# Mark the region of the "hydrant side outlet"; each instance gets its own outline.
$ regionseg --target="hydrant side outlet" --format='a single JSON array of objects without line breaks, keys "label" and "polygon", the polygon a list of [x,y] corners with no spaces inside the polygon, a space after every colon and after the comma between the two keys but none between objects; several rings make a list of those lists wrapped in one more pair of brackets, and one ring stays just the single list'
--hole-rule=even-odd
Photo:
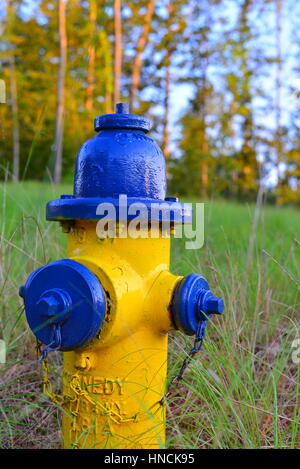
[{"label": "hydrant side outlet", "polygon": [[[20,290],[24,303],[29,326],[38,339],[45,344],[44,355],[50,350],[64,350],[62,431],[65,448],[99,448],[116,449],[163,448],[165,444],[165,397],[166,390],[168,331],[178,329],[189,335],[194,335],[199,321],[205,322],[214,313],[220,314],[223,310],[223,301],[213,296],[205,279],[195,273],[185,278],[170,273],[170,232],[166,237],[163,231],[163,223],[166,219],[162,206],[176,205],[171,217],[172,223],[184,223],[191,218],[191,209],[173,197],[166,197],[166,174],[163,154],[154,141],[146,135],[151,126],[147,118],[128,114],[127,107],[120,102],[116,113],[97,117],[94,123],[97,136],[84,143],[77,157],[74,181],[74,194],[66,195],[47,204],[46,219],[60,221],[67,236],[67,259],[54,262],[33,272]],[[97,209],[100,203],[107,203],[114,207],[118,234],[129,225],[132,215],[128,209],[124,217],[122,196],[130,203],[143,202],[146,213],[142,215],[147,222],[140,225],[140,237],[100,236],[96,225],[103,215]]]},{"label": "hydrant side outlet", "polygon": [[95,337],[103,322],[106,309],[106,300],[104,291],[97,277],[83,265],[69,259],[64,259],[52,263],[38,269],[31,274],[22,289],[22,296],[24,300],[26,316],[29,326],[40,341],[45,344],[49,344],[53,340],[54,324],[60,325],[61,333],[61,343],[59,349],[63,351],[76,349],[82,347],[88,343]]},{"label": "hydrant side outlet", "polygon": [[172,316],[176,328],[188,335],[195,335],[200,320],[204,321],[210,318],[212,314],[222,314],[224,309],[223,299],[214,297],[209,287],[207,280],[198,274],[190,274],[182,279],[175,290],[172,300],[171,306]]}]

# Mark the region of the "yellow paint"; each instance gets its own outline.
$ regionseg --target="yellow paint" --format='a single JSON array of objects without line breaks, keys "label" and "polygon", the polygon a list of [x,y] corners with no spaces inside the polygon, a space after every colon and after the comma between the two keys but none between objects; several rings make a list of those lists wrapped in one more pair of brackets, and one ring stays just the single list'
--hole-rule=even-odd
[{"label": "yellow paint", "polygon": [[68,256],[86,266],[97,275],[109,299],[104,323],[98,336],[86,347],[77,351],[64,353],[63,391],[65,397],[63,417],[63,435],[65,448],[101,448],[116,449],[163,448],[165,444],[165,405],[160,402],[164,394],[166,385],[168,332],[172,329],[169,306],[173,291],[180,278],[169,273],[170,251],[170,237],[163,238],[159,230],[156,238],[114,238],[98,239],[96,232],[96,222],[88,221],[78,221],[68,236]]}]

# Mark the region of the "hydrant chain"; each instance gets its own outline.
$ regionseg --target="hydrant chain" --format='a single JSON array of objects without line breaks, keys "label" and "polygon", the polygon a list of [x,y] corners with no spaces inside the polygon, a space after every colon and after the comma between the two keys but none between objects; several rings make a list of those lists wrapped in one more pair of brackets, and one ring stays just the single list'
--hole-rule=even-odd
[{"label": "hydrant chain", "polygon": [[205,337],[205,333],[206,327],[208,321],[203,321],[201,320],[198,325],[196,335],[194,341],[193,346],[187,355],[182,364],[178,374],[173,377],[169,385],[166,393],[162,400],[166,399],[170,394],[172,389],[172,385],[177,381],[181,381],[183,379],[183,375],[186,369],[197,352],[198,352],[202,349]]},{"label": "hydrant chain", "polygon": [[43,348],[41,350],[41,354],[38,360],[38,361],[42,362],[41,361],[47,358],[49,352],[55,351],[60,349],[61,345],[61,334],[60,325],[58,324],[54,324],[53,327],[53,340],[47,345]]}]

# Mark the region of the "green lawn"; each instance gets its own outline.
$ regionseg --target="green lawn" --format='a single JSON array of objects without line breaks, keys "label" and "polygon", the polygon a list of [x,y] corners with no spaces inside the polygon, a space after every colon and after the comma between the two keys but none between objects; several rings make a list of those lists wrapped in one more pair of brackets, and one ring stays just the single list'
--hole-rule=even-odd
[{"label": "green lawn", "polygon": [[[197,251],[185,250],[184,240],[174,240],[172,244],[172,269],[174,273],[184,275],[194,272],[200,273],[207,278],[215,294],[223,297],[226,305],[224,315],[211,321],[204,348],[186,370],[184,381],[172,389],[168,404],[168,446],[175,448],[285,448],[300,447],[299,416],[299,366],[292,361],[292,341],[299,337],[300,309],[300,211],[292,208],[263,207],[257,214],[257,225],[253,225],[255,206],[221,201],[205,202],[205,246]],[[31,271],[44,264],[65,256],[65,238],[58,224],[45,221],[45,205],[47,201],[73,190],[70,186],[55,187],[39,183],[16,184],[0,184],[0,292],[0,338],[4,339],[8,348],[7,363],[1,366],[0,380],[1,390],[0,448],[59,448],[60,436],[59,410],[41,394],[41,370],[35,359],[35,343],[26,323],[18,289]],[[170,335],[169,380],[178,370],[193,341],[177,332]],[[60,383],[60,353],[53,353],[51,364],[58,390]]]}]

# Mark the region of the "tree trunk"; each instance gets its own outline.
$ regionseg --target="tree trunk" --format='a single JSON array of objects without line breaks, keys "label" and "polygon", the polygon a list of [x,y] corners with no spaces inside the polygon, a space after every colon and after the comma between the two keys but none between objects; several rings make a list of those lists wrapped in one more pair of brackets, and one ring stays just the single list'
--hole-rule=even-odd
[{"label": "tree trunk", "polygon": [[19,182],[19,168],[20,150],[19,133],[18,110],[18,103],[17,88],[15,66],[15,61],[14,56],[11,56],[9,61],[10,65],[10,85],[11,97],[12,119],[13,129],[12,133],[13,143],[13,171],[12,178],[14,182]]},{"label": "tree trunk", "polygon": [[[173,22],[173,18],[174,8],[173,0],[166,0],[166,6],[168,14],[167,25],[168,47],[167,45],[166,51],[165,64],[166,70],[165,87],[164,108],[163,131],[163,151],[165,158],[167,164],[170,156],[169,143],[170,138],[169,137],[170,111],[170,99],[171,77],[171,67],[173,48],[170,39],[171,31],[171,27]],[[167,168],[168,171],[168,165]]]},{"label": "tree trunk", "polygon": [[[204,50],[203,59],[203,72],[202,79],[200,83],[202,104],[202,113],[201,146],[201,150],[202,156],[200,164],[201,178],[201,188],[200,193],[202,198],[205,199],[208,197],[208,187],[209,179],[208,158],[209,148],[207,132],[207,124],[208,102],[209,98],[208,85],[207,73],[209,65],[210,54],[209,47],[209,43],[208,38],[206,33],[203,38],[203,46]],[[212,22],[211,14],[209,9],[207,9],[206,16],[206,25],[208,31],[210,26]]]},{"label": "tree trunk", "polygon": [[132,84],[130,102],[132,112],[136,103],[136,96],[138,91],[140,79],[142,63],[142,59],[143,53],[148,42],[150,28],[155,6],[155,0],[149,0],[148,6],[144,21],[144,25],[137,43],[136,54],[134,60],[132,78]]},{"label": "tree trunk", "polygon": [[169,51],[167,57],[166,72],[165,89],[164,108],[163,131],[163,151],[165,158],[166,162],[168,162],[170,154],[169,145],[169,139],[170,141],[169,135],[170,113],[170,98],[171,76],[171,54]]},{"label": "tree trunk", "polygon": [[[242,69],[244,70],[243,79],[243,85],[244,91],[240,101],[244,108],[243,119],[241,127],[243,139],[241,150],[242,158],[240,170],[242,174],[238,195],[240,197],[245,197],[250,189],[255,183],[256,175],[256,166],[257,162],[253,144],[253,122],[252,103],[250,70],[249,57],[249,53],[245,45],[245,52],[242,59]],[[243,44],[251,30],[249,25],[248,18],[249,13],[251,13],[251,8],[253,4],[253,0],[244,0],[241,8],[240,23],[240,42]]]},{"label": "tree trunk", "polygon": [[[19,179],[20,153],[19,124],[18,115],[18,103],[17,84],[16,77],[15,58],[12,51],[9,55],[8,60],[9,70],[10,92],[11,105],[12,117],[12,135],[13,157],[12,180],[17,183]],[[13,33],[12,29],[15,17],[15,6],[13,0],[7,0],[7,7],[6,16],[7,20],[6,27],[6,32],[5,36],[10,49],[12,49],[12,37]]]},{"label": "tree trunk", "polygon": [[121,0],[114,0],[114,33],[115,37],[114,48],[114,107],[119,102],[120,98],[120,84],[122,64],[122,36],[121,13]]},{"label": "tree trunk", "polygon": [[87,89],[86,110],[90,113],[93,109],[94,94],[95,84],[95,42],[97,22],[97,5],[96,0],[90,0],[90,11],[89,18],[91,29],[91,35],[89,51],[89,56],[87,78]]},{"label": "tree trunk", "polygon": [[110,114],[113,110],[113,102],[112,104],[113,96],[113,73],[112,66],[113,68],[112,62],[111,45],[109,40],[105,31],[100,31],[99,34],[100,38],[100,42],[102,50],[104,64],[103,69],[103,75],[105,95],[105,112]]},{"label": "tree trunk", "polygon": [[[244,87],[245,89],[243,97],[243,103],[247,110],[244,117],[244,121],[242,125],[243,129],[243,139],[242,150],[245,155],[249,154],[251,150],[251,143],[253,130],[252,125],[251,98],[250,79],[247,71],[243,78],[244,80]],[[251,6],[252,0],[245,0],[242,6],[241,15],[241,32],[242,36],[240,40],[244,42],[244,35],[248,35],[247,34],[249,30],[248,19],[247,14],[248,16]],[[242,59],[243,69],[249,71],[249,66],[248,62],[249,58],[247,52]],[[248,159],[244,163],[249,164]]]},{"label": "tree trunk", "polygon": [[276,0],[276,38],[277,60],[276,83],[276,96],[275,100],[276,124],[276,146],[277,160],[278,182],[279,186],[281,186],[283,182],[282,171],[279,166],[282,162],[283,158],[282,131],[281,130],[281,119],[282,105],[281,101],[282,81],[282,17],[283,0]]},{"label": "tree trunk", "polygon": [[59,0],[58,10],[59,8],[59,28],[60,50],[60,61],[58,73],[57,96],[56,128],[55,135],[54,152],[55,150],[55,162],[53,179],[55,184],[60,183],[62,171],[62,155],[63,133],[64,107],[65,80],[67,53],[66,21],[65,17],[66,3],[67,0]]},{"label": "tree trunk", "polygon": [[201,197],[205,200],[208,196],[208,186],[209,180],[208,165],[208,161],[207,161],[209,149],[207,138],[206,119],[206,95],[207,91],[205,90],[202,92],[205,94],[204,101],[205,99],[204,105],[203,126],[202,133],[203,131],[202,138],[202,150],[201,173]]}]

